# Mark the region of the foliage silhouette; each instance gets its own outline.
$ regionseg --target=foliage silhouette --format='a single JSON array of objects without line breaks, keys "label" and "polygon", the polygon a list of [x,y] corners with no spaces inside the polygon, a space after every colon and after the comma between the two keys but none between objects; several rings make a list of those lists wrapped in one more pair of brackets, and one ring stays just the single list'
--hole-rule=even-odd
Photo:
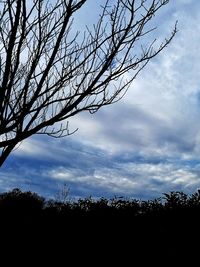
[{"label": "foliage silhouette", "polygon": [[[194,240],[200,238],[200,190],[188,196],[182,192],[175,192],[165,193],[161,198],[145,201],[134,199],[119,198],[115,197],[111,199],[102,198],[98,200],[92,199],[91,197],[74,201],[69,201],[59,202],[56,200],[46,200],[35,193],[30,192],[23,192],[17,189],[0,194],[0,211],[1,239],[2,233],[6,233],[6,239],[9,237],[12,242],[19,242],[19,240],[23,240],[25,246],[35,241],[37,248],[40,244],[43,251],[44,246],[58,248],[68,257],[73,253],[77,255],[92,253],[97,256],[103,252],[102,258],[108,257],[111,258],[124,255],[130,259],[139,257],[140,263],[145,259],[144,255],[153,255],[154,261],[158,254],[173,260],[177,255],[182,256],[183,251],[187,248],[187,256],[190,246],[194,252],[196,242]],[[177,254],[179,249],[181,249],[181,254]]]},{"label": "foliage silhouette", "polygon": [[13,214],[16,216],[21,216],[29,214],[35,216],[39,214],[45,216],[71,217],[76,216],[94,216],[121,217],[129,216],[135,220],[148,217],[153,219],[158,218],[163,219],[182,216],[186,218],[188,213],[189,214],[195,213],[192,215],[197,218],[199,216],[200,206],[200,190],[190,195],[177,191],[173,191],[169,193],[164,193],[162,197],[152,200],[142,201],[144,200],[131,199],[120,197],[119,198],[115,197],[111,199],[101,198],[97,200],[92,198],[78,199],[77,201],[67,200],[61,201],[50,199],[52,200],[47,200],[35,193],[28,191],[23,193],[20,189],[16,188],[11,191],[0,194],[0,214]]},{"label": "foliage silhouette", "polygon": [[45,199],[35,193],[29,192],[31,191],[26,192],[22,192],[17,188],[16,188],[11,191],[6,193],[0,194],[0,211],[1,213],[14,214],[18,214],[23,217],[23,214],[36,214],[41,211],[44,205],[44,203]]}]

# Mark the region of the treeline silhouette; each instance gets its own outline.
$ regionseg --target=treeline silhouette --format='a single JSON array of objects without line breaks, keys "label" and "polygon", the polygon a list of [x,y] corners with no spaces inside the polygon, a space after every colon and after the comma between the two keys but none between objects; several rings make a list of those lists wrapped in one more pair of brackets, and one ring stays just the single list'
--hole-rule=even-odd
[{"label": "treeline silhouette", "polygon": [[[98,261],[108,258],[117,262],[117,258],[121,258],[129,260],[133,258],[140,258],[140,264],[150,258],[142,257],[148,253],[154,260],[159,255],[165,258],[172,259],[182,257],[189,254],[189,248],[193,254],[196,248],[198,251],[198,241],[200,237],[200,190],[190,195],[180,192],[173,192],[165,193],[162,197],[152,200],[145,201],[120,197],[115,197],[111,199],[104,198],[98,199],[87,198],[74,201],[65,199],[64,201],[53,200],[49,200],[31,191],[23,192],[18,188],[0,194],[0,233],[1,243],[13,250],[23,250],[32,255],[37,250],[43,251],[47,248],[48,253],[42,256],[49,260],[53,255],[62,259],[71,255],[82,255],[82,260],[87,263],[92,254],[99,258]],[[80,258],[73,257],[74,267]],[[181,251],[178,255],[178,250]],[[164,266],[163,263],[159,266]]]},{"label": "treeline silhouette", "polygon": [[1,193],[0,194],[0,211],[1,215],[10,215],[26,217],[27,215],[34,216],[43,214],[45,216],[51,215],[55,216],[88,216],[92,215],[105,216],[129,216],[137,218],[139,217],[160,216],[179,216],[188,213],[197,215],[200,211],[200,190],[190,195],[179,191],[174,191],[167,193],[163,193],[163,196],[152,200],[142,200],[116,196],[110,199],[104,198],[97,199],[90,197],[76,200],[66,199],[62,200],[52,199],[48,200],[34,192],[28,191],[21,191],[18,187],[10,191]]},{"label": "treeline silhouette", "polygon": [[142,227],[143,232],[148,233],[155,232],[153,234],[174,232],[178,233],[185,227],[193,226],[189,231],[199,231],[200,213],[200,190],[190,195],[177,191],[166,193],[161,197],[156,199],[146,201],[121,197],[93,199],[91,197],[74,201],[70,200],[47,200],[43,197],[31,191],[23,192],[20,189],[16,188],[11,191],[0,194],[0,210],[1,222],[19,222],[23,225],[38,224],[48,221],[48,224],[58,224],[65,228],[65,223],[75,222],[82,223],[92,221],[101,221],[101,223],[113,222],[116,224],[120,224],[122,229],[125,224],[133,230],[133,226],[137,226],[137,230]]}]

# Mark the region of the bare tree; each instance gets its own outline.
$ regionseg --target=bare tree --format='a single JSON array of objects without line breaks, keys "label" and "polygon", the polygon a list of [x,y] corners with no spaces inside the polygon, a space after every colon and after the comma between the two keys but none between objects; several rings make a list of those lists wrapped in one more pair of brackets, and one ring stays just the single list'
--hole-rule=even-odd
[{"label": "bare tree", "polygon": [[[1,150],[0,161],[0,167],[17,144],[34,134],[46,134],[54,137],[69,136],[68,119],[78,113],[86,110],[93,113],[103,106],[116,102],[121,98],[137,75],[146,65],[152,59],[170,43],[176,32],[176,24],[168,39],[155,47],[155,38],[150,41],[149,35],[155,28],[149,23],[159,9],[169,2],[168,0],[106,0],[96,24],[91,28],[85,27],[85,31],[76,29],[74,21],[76,14],[88,0],[59,0],[55,1],[35,0],[30,2],[25,0],[5,0],[0,2],[0,146]],[[129,72],[128,79],[125,74]]]}]

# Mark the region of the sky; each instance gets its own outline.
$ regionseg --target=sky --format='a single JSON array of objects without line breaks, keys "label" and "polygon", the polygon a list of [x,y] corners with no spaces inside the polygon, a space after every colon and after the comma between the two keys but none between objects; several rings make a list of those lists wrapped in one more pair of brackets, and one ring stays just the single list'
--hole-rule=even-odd
[{"label": "sky", "polygon": [[[94,197],[92,198],[122,196],[146,200],[161,197],[163,193],[174,191],[183,191],[190,194],[197,190],[200,186],[200,56],[200,17],[199,13],[200,7],[200,1],[192,0],[171,0],[158,14],[154,21],[157,27],[156,34],[159,43],[172,31],[174,23],[178,19],[178,32],[170,45],[148,64],[135,80],[122,100],[115,104],[104,107],[95,114],[82,113],[70,119],[70,130],[79,129],[74,135],[60,139],[56,139],[45,136],[33,136],[22,143],[10,156],[0,171],[0,192],[11,190],[16,187],[22,190],[30,190],[49,198],[56,198],[65,184],[69,189],[69,197],[74,198]],[[76,19],[77,25],[89,24],[97,17],[99,10],[98,5],[101,1],[88,0]]]}]

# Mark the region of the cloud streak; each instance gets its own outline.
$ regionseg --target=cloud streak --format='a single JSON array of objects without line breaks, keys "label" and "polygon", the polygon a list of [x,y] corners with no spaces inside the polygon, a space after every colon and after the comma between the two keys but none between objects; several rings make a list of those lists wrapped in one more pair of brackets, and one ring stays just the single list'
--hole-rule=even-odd
[{"label": "cloud streak", "polygon": [[113,197],[114,195],[118,195],[140,198],[159,197],[163,193],[169,191],[183,190],[187,192],[194,190],[200,185],[200,181],[198,178],[199,173],[191,169],[184,166],[178,166],[171,163],[161,163],[157,164],[149,163],[135,163],[129,162],[127,163],[115,163],[113,168],[109,167],[97,168],[90,174],[85,172],[81,169],[71,170],[67,168],[60,168],[49,171],[48,175],[54,179],[65,182],[70,185],[73,184],[75,188],[79,188],[80,192],[89,192],[93,195],[95,191],[97,196],[106,196]]}]

